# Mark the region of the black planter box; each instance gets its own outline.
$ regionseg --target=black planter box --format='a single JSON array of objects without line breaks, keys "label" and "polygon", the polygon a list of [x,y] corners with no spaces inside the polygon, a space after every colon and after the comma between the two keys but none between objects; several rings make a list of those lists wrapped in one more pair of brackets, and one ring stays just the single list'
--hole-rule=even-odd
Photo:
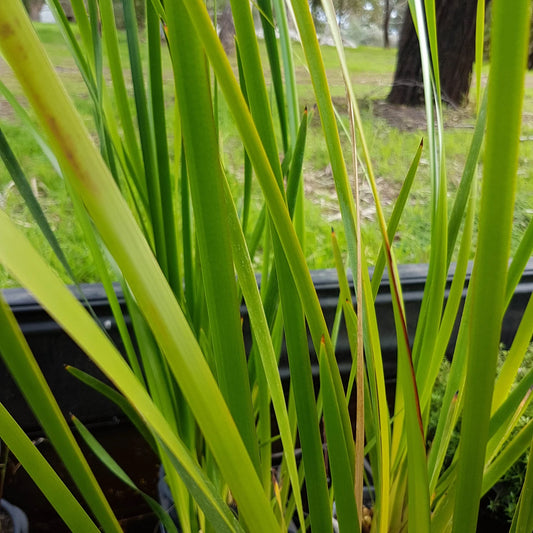
[{"label": "black planter box", "polygon": [[[88,426],[111,454],[143,489],[154,496],[157,477],[157,459],[134,431],[116,406],[76,380],[65,371],[64,365],[68,364],[103,378],[97,368],[24,289],[7,289],[3,292],[64,414],[73,413]],[[89,459],[126,531],[153,531],[154,518],[141,500],[118,481],[88,452]],[[17,472],[8,483],[8,499],[26,510],[33,531],[66,531],[55,513],[24,472]],[[396,372],[396,340],[389,282],[386,275],[380,286],[376,301],[376,306],[385,374],[389,397],[392,402]],[[427,273],[427,265],[401,265],[399,269],[405,305],[409,335],[413,340]],[[0,400],[24,429],[38,438],[42,432],[20,393],[0,360]],[[507,347],[512,342],[533,288],[533,259],[528,265],[504,318],[501,341]],[[335,270],[313,271],[313,278],[328,325],[332,326],[338,301],[338,284]],[[103,288],[97,284],[82,286],[83,291],[94,312],[112,339],[120,346],[120,338]],[[348,377],[351,365],[351,357],[345,328],[342,324],[337,345],[336,354],[343,379]],[[39,445],[42,452],[61,473],[61,467],[47,441]],[[288,387],[289,371],[285,354],[282,353],[280,369],[283,385]],[[246,310],[243,305],[244,331],[249,332]],[[448,356],[453,352],[454,336],[449,343]],[[117,286],[119,301],[124,305],[122,294]],[[318,377],[318,364],[313,367],[314,376]]]},{"label": "black planter box", "polygon": [[[65,371],[64,365],[68,364],[102,377],[93,364],[77,346],[49,316],[25,289],[7,289],[3,292],[52,390],[65,413],[74,412],[78,418],[88,424],[115,423],[123,415],[115,406],[87,387],[83,386]],[[382,348],[385,377],[388,383],[394,384],[396,369],[396,340],[389,282],[385,274],[376,299],[376,308]],[[413,339],[426,279],[427,265],[400,265],[399,270],[405,305],[409,335]],[[533,260],[531,260],[516,290],[503,322],[501,342],[508,347],[513,339],[530,296],[533,290]],[[0,360],[0,400],[24,429],[31,432],[39,429],[38,425]],[[313,271],[312,275],[322,308],[329,326],[333,323],[338,299],[338,285],[335,269]],[[111,338],[120,346],[120,338],[104,290],[100,284],[82,286],[83,291],[94,312]],[[345,328],[342,324],[337,345],[336,354],[341,374],[347,377],[350,371],[351,359]],[[289,371],[285,356],[282,352],[280,372],[284,384],[288,384]],[[246,309],[242,307],[245,335],[249,332]],[[451,340],[447,355],[451,357],[455,336]],[[116,293],[122,306],[124,302],[119,286]],[[314,375],[318,376],[318,365],[313,366]]]}]

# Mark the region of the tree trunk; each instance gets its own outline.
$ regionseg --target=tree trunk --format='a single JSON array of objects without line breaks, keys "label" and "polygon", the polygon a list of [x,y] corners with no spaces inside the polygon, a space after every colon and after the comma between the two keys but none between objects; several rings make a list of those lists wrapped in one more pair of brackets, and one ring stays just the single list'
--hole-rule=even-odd
[{"label": "tree trunk", "polygon": [[529,42],[528,61],[528,70],[533,70],[533,12],[532,12],[530,20],[530,31]]},{"label": "tree trunk", "polygon": [[[475,56],[475,35],[477,2],[473,0],[436,0],[437,29],[441,91],[443,101],[452,105],[461,106],[467,103],[471,79],[472,68]],[[389,103],[415,106],[423,103],[423,90],[421,61],[418,40],[408,7],[402,28],[397,59],[397,65],[392,89],[387,99]]]},{"label": "tree trunk", "polygon": [[227,54],[232,54],[235,50],[235,28],[230,4],[227,4],[218,19],[218,31],[219,37],[226,53]]},{"label": "tree trunk", "polygon": [[383,14],[383,42],[384,48],[388,49],[390,47],[389,34],[390,9],[390,0],[385,0]]},{"label": "tree trunk", "polygon": [[44,0],[33,0],[25,2],[28,13],[32,21],[40,21],[40,13],[44,3]]},{"label": "tree trunk", "polygon": [[59,2],[62,8],[67,19],[71,22],[75,22],[75,18],[74,13],[70,0],[59,0]]}]

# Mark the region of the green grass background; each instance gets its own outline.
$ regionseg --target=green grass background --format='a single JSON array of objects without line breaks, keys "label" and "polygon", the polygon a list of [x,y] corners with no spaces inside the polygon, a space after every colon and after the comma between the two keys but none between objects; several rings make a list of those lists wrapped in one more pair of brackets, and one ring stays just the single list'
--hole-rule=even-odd
[{"label": "green grass background", "polygon": [[[356,96],[359,100],[365,132],[386,213],[390,213],[392,206],[419,142],[425,135],[423,111],[400,107],[392,108],[384,103],[392,82],[396,59],[396,49],[361,48],[345,50]],[[5,101],[0,96],[0,124],[37,194],[70,262],[79,283],[96,281],[96,274],[79,229],[75,223],[70,202],[63,184]],[[304,177],[306,197],[306,253],[310,269],[334,268],[330,240],[330,228],[334,227],[342,247],[344,240],[325,144],[322,137],[319,116],[314,112],[309,128],[304,165]],[[430,191],[428,172],[428,153],[424,151],[408,205],[393,243],[397,259],[401,263],[427,262],[429,258],[430,219],[429,211]],[[531,162],[533,158],[533,74],[528,74],[526,80],[526,94],[523,122],[518,188],[513,245],[516,246],[533,213],[533,186]],[[91,102],[84,84],[56,26],[36,23],[35,27],[67,89],[90,130],[94,132]],[[475,102],[473,90],[470,102],[464,109],[445,109],[446,169],[451,203],[460,178],[473,130]],[[0,165],[0,207],[6,210],[24,230],[41,253],[57,267],[51,251],[40,235],[3,165]],[[243,168],[243,150],[234,124],[221,98],[219,114],[226,170],[236,199],[241,196]],[[365,250],[370,264],[375,260],[380,246],[379,231],[368,187],[362,183],[363,234],[365,239]],[[346,127],[344,88],[335,50],[323,45],[322,51],[334,101]],[[295,44],[294,49],[299,100],[302,108],[314,109],[314,100],[312,88],[299,45]],[[7,65],[0,58],[0,76],[3,81],[24,104],[21,93]],[[170,62],[167,57],[165,63],[166,105],[171,119],[173,102]],[[0,288],[17,285],[4,271],[0,269]],[[123,64],[127,71],[127,48],[124,34],[120,35]],[[259,189],[256,185],[254,199],[256,210],[260,204]],[[346,156],[350,157],[348,139],[343,135]]]}]

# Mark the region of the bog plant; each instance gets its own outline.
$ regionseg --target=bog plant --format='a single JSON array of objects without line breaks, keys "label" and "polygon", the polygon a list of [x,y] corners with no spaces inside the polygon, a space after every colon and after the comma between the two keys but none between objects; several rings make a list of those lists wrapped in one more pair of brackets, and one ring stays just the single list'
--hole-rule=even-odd
[{"label": "bog plant", "polygon": [[[529,455],[526,451],[498,481],[485,496],[484,500],[488,509],[499,516],[507,518],[511,522],[515,512],[518,499],[524,480]],[[430,444],[433,439],[439,420],[440,408],[446,389],[450,363],[444,359],[432,393],[432,407],[426,437]],[[531,343],[516,375],[514,386],[518,386],[523,377],[530,371],[533,365],[533,346]],[[443,465],[447,468],[451,463],[455,454],[460,434],[460,423],[453,432]],[[527,407],[520,412],[519,418],[512,432],[516,433],[531,421],[533,411],[533,406],[530,402]],[[509,351],[500,346],[497,368],[498,372],[505,363]]]},{"label": "bog plant", "polygon": [[[0,2],[0,48],[23,88],[31,113],[1,88],[23,123],[36,138],[70,191],[73,207],[109,298],[125,349],[123,357],[98,324],[25,239],[6,214],[0,211],[0,260],[112,381],[114,389],[72,368],[70,372],[120,405],[161,459],[182,531],[287,531],[291,521],[315,532],[361,530],[363,514],[364,457],[371,463],[375,493],[372,532],[474,532],[480,499],[531,445],[533,426],[530,421],[516,434],[512,430],[529,401],[533,372],[511,388],[533,331],[533,303],[529,304],[506,360],[495,381],[501,319],[533,248],[533,224],[529,226],[514,258],[509,257],[529,23],[529,2],[494,0],[490,73],[486,98],[480,93],[481,60],[477,61],[478,117],[460,186],[448,213],[434,2],[410,1],[421,45],[428,133],[417,150],[388,225],[384,219],[331,0],[323,0],[346,84],[351,154],[341,152],[340,132],[307,0],[231,1],[236,32],[237,76],[218,38],[215,26],[203,0],[146,1],[146,39],[140,39],[132,1],[123,0],[129,58],[120,57],[111,0],[72,0],[78,27],[68,24],[57,0],[49,2],[88,89],[94,110],[95,131],[89,132],[67,95],[34,32],[20,0]],[[0,405],[0,436],[39,486],[72,531],[120,531],[120,526],[79,449],[6,303],[1,301],[0,353],[79,489],[91,515],[74,498],[5,409]],[[304,159],[307,111],[300,108],[288,29],[290,18],[296,22],[313,87],[336,188],[356,294],[352,295],[335,235],[331,236],[340,287],[338,318],[332,331],[327,328],[302,250]],[[432,186],[431,260],[414,343],[410,343],[392,243],[423,149],[429,154]],[[394,412],[387,405],[374,301],[385,265],[391,281],[398,345],[397,385]],[[475,253],[473,271],[435,436],[428,449],[425,440],[433,387],[455,322],[471,253]],[[222,161],[218,116],[222,100],[233,116],[245,153],[243,194],[232,197]],[[370,180],[383,239],[382,250],[370,280],[358,220],[358,180]],[[2,157],[67,274],[69,266],[4,136],[0,137]],[[529,532],[533,529],[533,469],[529,464],[511,530]],[[335,358],[335,342],[341,315],[346,322],[354,363],[347,388],[343,386]],[[131,481],[75,417],[75,427],[104,462],[129,485]],[[284,396],[277,367],[281,337],[285,338],[291,375],[290,395]],[[172,65],[174,106],[165,107],[162,61],[167,53]],[[245,352],[240,313],[241,297],[248,307],[254,345]],[[110,282],[119,279],[133,328],[129,332]],[[460,443],[449,466],[442,466],[457,420],[461,419]],[[263,206],[257,218],[249,216],[252,181],[261,187]],[[261,62],[253,12],[260,16],[269,66]],[[482,56],[484,2],[479,3],[477,58]],[[169,531],[177,530],[163,508],[146,497]],[[272,476],[273,443],[284,451],[282,463]],[[444,307],[445,285],[452,257],[455,261],[454,278]],[[484,141],[483,171],[478,202],[477,160]],[[252,264],[260,249],[262,282],[259,290]],[[314,391],[311,361],[319,360],[319,390]],[[301,462],[295,459],[296,438],[301,445]],[[348,410],[350,397],[356,396],[356,413]],[[271,408],[280,434],[272,434]]]}]

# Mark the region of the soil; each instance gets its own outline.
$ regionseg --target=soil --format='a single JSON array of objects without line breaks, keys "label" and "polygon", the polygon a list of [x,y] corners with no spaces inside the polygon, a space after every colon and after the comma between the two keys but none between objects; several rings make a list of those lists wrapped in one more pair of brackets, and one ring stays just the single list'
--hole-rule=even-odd
[{"label": "soil", "polygon": [[[157,498],[158,459],[146,442],[128,422],[117,420],[111,423],[101,423],[89,424],[90,429],[96,438],[109,453],[119,461],[122,468],[127,472],[138,487],[153,498]],[[110,472],[84,443],[80,443],[91,468],[104,490],[106,496],[119,521],[121,528],[126,533],[150,533],[158,531],[158,520],[141,496],[125,485],[115,475]],[[24,508],[30,525],[30,531],[41,533],[71,533],[59,516],[23,468],[19,468],[6,481],[6,494],[10,503]],[[72,491],[72,483],[64,466],[57,456],[52,446],[48,440],[37,441],[39,450]],[[74,489],[74,495],[78,498],[78,494]]]},{"label": "soil", "polygon": [[[394,105],[390,104],[385,100],[373,100],[371,104],[375,116],[386,120],[389,125],[401,131],[410,131],[425,130],[426,126],[426,114],[424,105],[416,107],[401,105]],[[444,107],[444,126],[447,128],[464,128],[473,129],[474,125],[475,115],[472,105],[460,108],[448,107]]]},{"label": "soil", "polygon": [[[335,189],[331,166],[329,165],[323,169],[315,171],[306,172],[304,185],[305,195],[312,202],[320,207],[323,216],[329,223],[341,220],[341,216],[338,205]],[[361,210],[361,215],[364,220],[375,220],[376,210],[372,192],[367,180],[360,179],[359,191]],[[380,200],[382,206],[388,206],[393,204],[399,192],[401,185],[388,181],[384,178],[378,177],[376,183]]]},{"label": "soil", "polygon": [[[402,131],[424,131],[426,127],[426,115],[424,106],[413,107],[390,104],[385,100],[367,98],[358,101],[360,109],[369,111],[376,117],[383,119],[392,127]],[[320,207],[321,213],[328,222],[336,222],[341,218],[336,197],[334,182],[330,165],[320,170],[315,169],[305,172],[305,196]],[[445,107],[444,112],[444,124],[445,128],[468,129],[474,129],[475,113],[473,103],[463,108]],[[376,216],[375,202],[370,187],[366,179],[360,179],[360,197],[362,209],[361,213],[363,220],[375,220]],[[399,192],[401,184],[378,177],[376,183],[380,200],[383,207],[393,205]],[[346,99],[342,97],[334,97],[332,101],[341,114],[346,112]]]},{"label": "soil", "polygon": [[13,533],[13,525],[10,516],[2,511],[0,511],[0,532],[3,533]]},{"label": "soil", "polygon": [[0,118],[9,118],[13,117],[14,114],[12,109],[8,102],[4,100],[0,100]]},{"label": "soil", "polygon": [[[13,117],[14,113],[9,103],[2,97],[0,100],[0,118],[4,119]],[[9,67],[5,61],[1,56],[0,59],[0,77],[4,82],[10,75],[11,77],[11,72]]]}]

